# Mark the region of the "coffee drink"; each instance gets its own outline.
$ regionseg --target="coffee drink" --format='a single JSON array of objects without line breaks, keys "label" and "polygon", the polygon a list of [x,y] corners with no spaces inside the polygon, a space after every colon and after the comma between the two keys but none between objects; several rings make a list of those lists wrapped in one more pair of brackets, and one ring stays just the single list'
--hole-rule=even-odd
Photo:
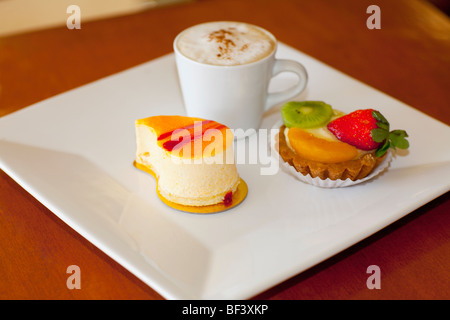
[{"label": "coffee drink", "polygon": [[[264,111],[277,104],[288,100],[298,95],[305,89],[308,77],[306,70],[303,65],[296,61],[284,59],[276,59],[277,41],[271,33],[259,27],[243,22],[218,21],[205,23],[188,28],[176,36],[173,43],[174,53],[180,87],[187,116],[217,121],[233,129],[244,129],[235,131],[235,138],[239,139],[249,135],[260,126]],[[267,92],[271,79],[282,72],[296,73],[298,79],[295,85],[289,86],[284,90],[273,92]]]},{"label": "coffee drink", "polygon": [[231,66],[248,64],[262,59],[270,55],[276,49],[276,41],[270,33],[256,26],[250,24],[239,22],[217,21],[197,25],[186,30],[179,35],[176,45],[180,53],[192,60],[206,64],[222,66]]}]

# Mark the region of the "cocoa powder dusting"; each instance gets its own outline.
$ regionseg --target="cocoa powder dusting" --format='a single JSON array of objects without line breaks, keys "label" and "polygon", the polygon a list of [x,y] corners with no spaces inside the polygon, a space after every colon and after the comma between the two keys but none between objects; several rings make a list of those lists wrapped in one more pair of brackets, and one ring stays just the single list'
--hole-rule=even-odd
[{"label": "cocoa powder dusting", "polygon": [[[229,28],[228,30],[222,29],[215,31],[210,33],[208,37],[209,41],[214,41],[220,44],[219,48],[219,52],[216,57],[222,57],[230,52],[231,48],[232,47],[236,47],[236,44],[230,39],[226,38],[227,35],[234,35],[232,34],[234,33],[229,30],[236,29],[234,28]],[[230,57],[225,57],[226,58],[230,59],[228,58]]]},{"label": "cocoa powder dusting", "polygon": [[248,49],[248,44],[244,44],[240,49],[242,51],[244,51]]}]

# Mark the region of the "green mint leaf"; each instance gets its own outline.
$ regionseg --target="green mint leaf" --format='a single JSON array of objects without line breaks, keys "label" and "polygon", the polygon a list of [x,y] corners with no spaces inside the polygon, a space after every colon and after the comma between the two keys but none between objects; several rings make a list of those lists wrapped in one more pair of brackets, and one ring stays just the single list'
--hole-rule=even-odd
[{"label": "green mint leaf", "polygon": [[381,128],[376,128],[371,130],[372,139],[376,142],[382,143],[389,135],[389,131],[386,130]]},{"label": "green mint leaf", "polygon": [[389,124],[387,124],[380,122],[375,123],[377,124],[378,128],[385,129],[383,130],[389,131]]},{"label": "green mint leaf", "polygon": [[391,147],[394,148],[395,148],[401,139],[405,139],[403,137],[399,135],[392,132],[390,132],[389,135],[389,139],[391,142]]},{"label": "green mint leaf", "polygon": [[390,147],[390,141],[388,140],[387,139],[383,145],[382,145],[376,150],[375,155],[376,157],[380,157],[384,155]]},{"label": "green mint leaf", "polygon": [[389,123],[385,117],[378,111],[373,110],[372,113],[373,118],[377,121],[376,123],[378,128],[372,129],[371,133],[373,141],[380,143],[385,142],[375,151],[375,156],[380,157],[384,155],[389,148],[409,149],[409,143],[407,139],[408,135],[405,130],[393,130],[389,132]]},{"label": "green mint leaf", "polygon": [[402,139],[398,141],[396,147],[400,149],[408,149],[409,147],[409,143],[407,139],[403,138]]},{"label": "green mint leaf", "polygon": [[403,137],[408,137],[408,135],[406,131],[404,130],[394,130],[390,133]]},{"label": "green mint leaf", "polygon": [[389,123],[385,117],[378,111],[373,110],[372,113],[372,115],[376,121],[386,125],[389,125]]},{"label": "green mint leaf", "polygon": [[389,133],[389,138],[391,142],[391,147],[394,148],[407,149],[409,146],[409,142],[404,138],[408,136],[405,130],[394,130]]}]

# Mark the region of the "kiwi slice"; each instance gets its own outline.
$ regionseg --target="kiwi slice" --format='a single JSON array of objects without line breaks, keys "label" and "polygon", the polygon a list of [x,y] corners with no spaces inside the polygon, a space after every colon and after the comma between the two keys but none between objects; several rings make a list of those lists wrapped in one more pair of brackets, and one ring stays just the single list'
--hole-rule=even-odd
[{"label": "kiwi slice", "polygon": [[332,118],[333,111],[331,106],[321,101],[292,101],[288,102],[282,106],[281,111],[282,116],[285,126],[289,128],[294,127],[306,129],[319,127],[327,123]]}]

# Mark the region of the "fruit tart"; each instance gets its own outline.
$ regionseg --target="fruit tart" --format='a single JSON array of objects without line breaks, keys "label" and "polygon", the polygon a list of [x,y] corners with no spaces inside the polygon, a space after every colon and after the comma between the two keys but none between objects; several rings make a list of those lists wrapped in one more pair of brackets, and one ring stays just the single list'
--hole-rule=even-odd
[{"label": "fruit tart", "polygon": [[[282,106],[281,111],[283,121],[278,136],[278,151],[281,157],[289,167],[295,168],[296,173],[308,178],[299,180],[326,187],[345,186],[364,181],[372,176],[387,167],[390,157],[389,148],[407,149],[409,145],[406,130],[396,130],[390,131],[389,123],[379,111],[372,109],[365,109],[357,110],[348,114],[333,109],[330,105],[320,101],[291,101]],[[335,181],[346,181],[346,184],[336,184]],[[328,183],[324,183],[325,179]]]}]

